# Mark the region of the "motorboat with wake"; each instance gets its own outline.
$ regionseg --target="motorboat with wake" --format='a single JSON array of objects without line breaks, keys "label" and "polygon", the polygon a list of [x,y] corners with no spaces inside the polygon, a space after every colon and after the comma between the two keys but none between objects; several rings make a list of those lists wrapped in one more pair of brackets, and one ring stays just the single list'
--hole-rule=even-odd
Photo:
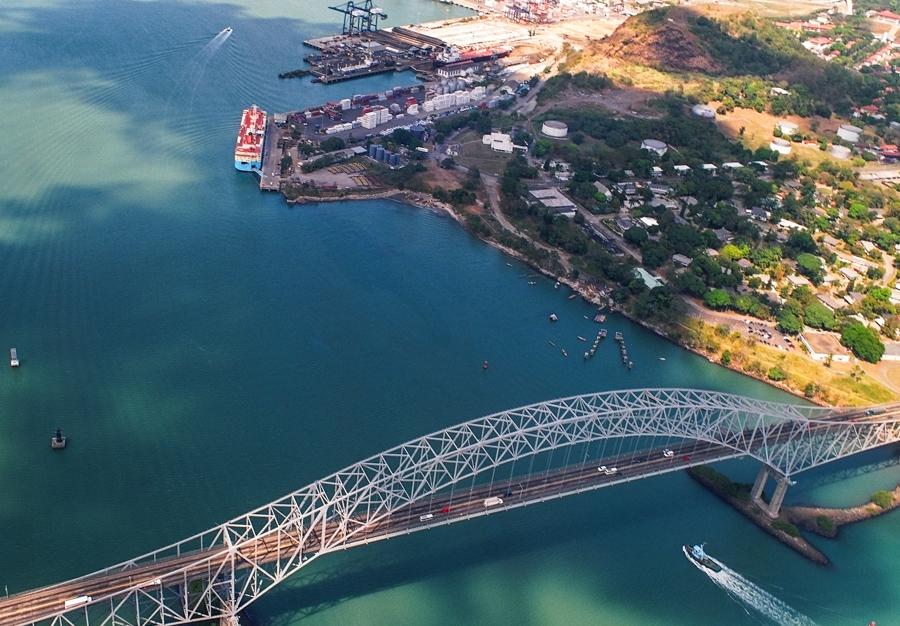
[{"label": "motorboat with wake", "polygon": [[705,553],[704,544],[690,546],[685,544],[682,549],[687,558],[699,568],[708,570],[714,573],[722,572],[722,567],[715,560]]}]

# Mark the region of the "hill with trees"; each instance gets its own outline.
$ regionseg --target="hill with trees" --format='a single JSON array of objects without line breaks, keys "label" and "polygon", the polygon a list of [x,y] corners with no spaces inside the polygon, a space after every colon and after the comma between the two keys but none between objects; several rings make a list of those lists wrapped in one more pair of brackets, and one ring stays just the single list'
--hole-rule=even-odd
[{"label": "hill with trees", "polygon": [[658,88],[661,77],[665,77],[672,89],[682,90],[700,100],[729,100],[733,106],[774,110],[777,114],[796,113],[800,115],[828,114],[833,111],[846,115],[854,105],[868,104],[880,94],[877,78],[818,58],[807,51],[793,34],[777,26],[773,21],[748,13],[714,19],[701,14],[695,8],[669,7],[645,12],[628,19],[609,37],[598,43],[581,58],[581,66],[609,72],[611,76],[632,80],[637,87],[641,87],[641,72],[628,71],[640,66],[652,69],[654,86]]}]

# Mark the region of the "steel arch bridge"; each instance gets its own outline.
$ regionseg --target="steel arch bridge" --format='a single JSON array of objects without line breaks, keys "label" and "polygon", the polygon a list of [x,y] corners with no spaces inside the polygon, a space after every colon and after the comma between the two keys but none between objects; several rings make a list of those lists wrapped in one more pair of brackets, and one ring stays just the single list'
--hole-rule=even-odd
[{"label": "steel arch bridge", "polygon": [[[900,405],[851,410],[766,402],[731,394],[687,389],[639,389],[582,395],[539,403],[479,418],[420,437],[350,466],[228,522],[161,549],[70,581],[0,599],[0,626],[41,623],[56,626],[163,626],[210,619],[229,619],[280,582],[322,555],[373,541],[575,493],[728,458],[753,457],[778,476],[784,488],[796,473],[900,440]],[[616,452],[606,457],[606,441],[642,441],[629,453]],[[542,455],[549,459],[545,469],[536,473],[532,461]],[[596,462],[609,458],[610,466],[597,467]],[[762,490],[758,478],[754,497]]]}]

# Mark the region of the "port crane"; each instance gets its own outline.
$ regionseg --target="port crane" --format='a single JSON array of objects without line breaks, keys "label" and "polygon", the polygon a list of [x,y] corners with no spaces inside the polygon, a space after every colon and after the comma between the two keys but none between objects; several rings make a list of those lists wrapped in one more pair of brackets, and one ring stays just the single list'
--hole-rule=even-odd
[{"label": "port crane", "polygon": [[364,0],[360,3],[349,0],[344,4],[328,7],[343,14],[343,20],[342,35],[354,35],[378,30],[378,23],[380,19],[387,19],[387,15],[382,8],[375,6],[374,0]]}]

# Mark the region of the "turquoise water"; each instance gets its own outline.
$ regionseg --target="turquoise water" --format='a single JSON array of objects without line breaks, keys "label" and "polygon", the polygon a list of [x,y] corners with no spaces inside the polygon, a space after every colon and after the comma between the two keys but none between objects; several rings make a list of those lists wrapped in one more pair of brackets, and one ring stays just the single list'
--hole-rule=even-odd
[{"label": "turquoise water", "polygon": [[[0,7],[0,117],[8,149],[0,153],[0,346],[17,345],[23,367],[0,371],[0,583],[15,591],[78,575],[190,535],[400,441],[495,410],[571,394],[633,386],[696,386],[785,400],[780,392],[711,365],[614,316],[607,327],[625,332],[636,369],[624,371],[608,343],[591,363],[562,358],[548,340],[579,354],[577,336],[595,333],[590,308],[544,279],[529,287],[526,269],[470,237],[446,217],[388,202],[288,207],[230,166],[239,110],[253,101],[273,112],[413,81],[404,74],[323,88],[304,81],[278,81],[277,72],[298,67],[302,38],[332,32],[337,16],[322,2],[68,2],[6,0]],[[325,557],[254,606],[247,619],[258,624],[757,624],[686,562],[678,547],[685,541],[707,540],[712,554],[822,624],[892,623],[900,617],[900,517],[894,514],[845,531],[838,542],[820,542],[836,563],[830,570],[814,567],[773,542],[680,474],[519,510]],[[830,469],[802,477],[788,499],[845,504],[900,480],[895,466],[855,478],[838,479]],[[463,14],[457,9],[424,0],[383,1],[392,24]],[[58,424],[71,436],[71,447],[52,455],[46,440]],[[747,460],[726,466],[736,476],[751,477],[756,468]],[[837,467],[844,470],[890,457],[884,451]],[[218,49],[209,44],[225,25],[235,31]]]}]

